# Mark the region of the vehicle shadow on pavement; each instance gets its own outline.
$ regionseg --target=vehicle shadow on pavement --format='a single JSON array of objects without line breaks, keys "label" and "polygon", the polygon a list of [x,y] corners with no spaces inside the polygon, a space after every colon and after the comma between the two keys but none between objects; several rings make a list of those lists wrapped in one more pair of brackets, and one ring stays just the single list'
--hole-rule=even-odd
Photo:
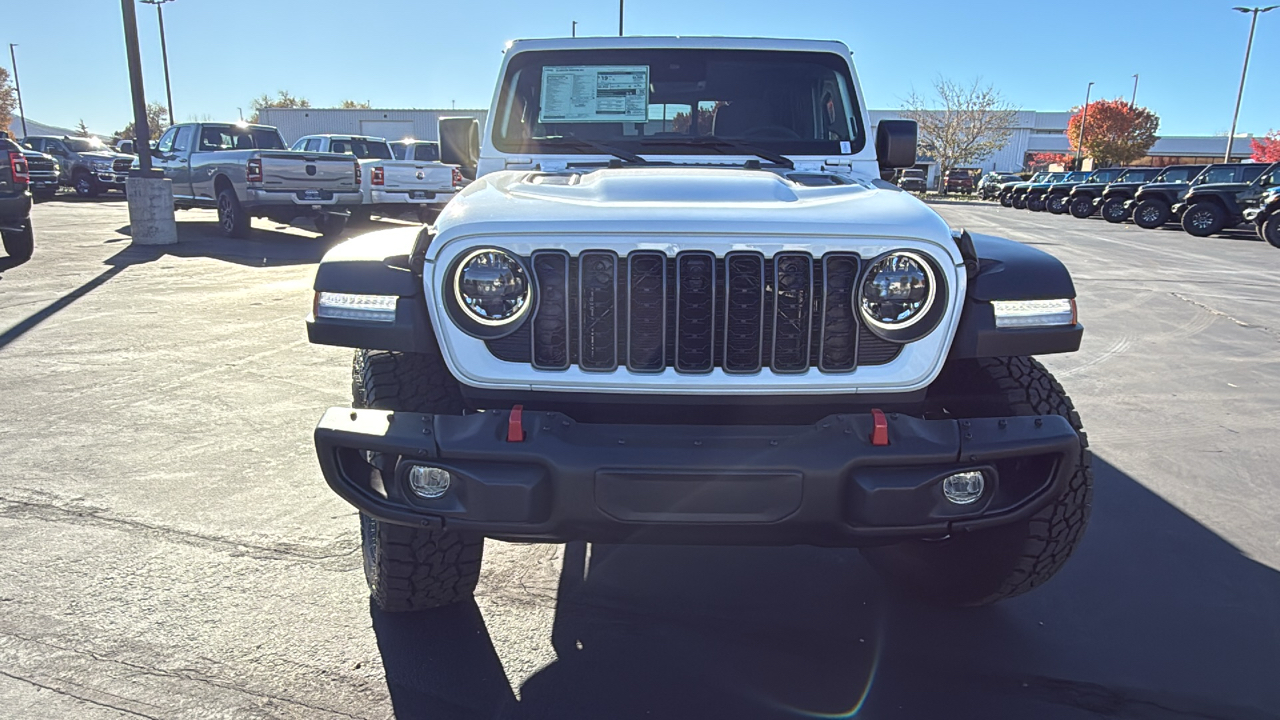
[{"label": "vehicle shadow on pavement", "polygon": [[1234,546],[1112,466],[1097,459],[1095,513],[1085,542],[1057,579],[1025,596],[985,609],[940,609],[899,598],[887,592],[856,551],[806,548],[567,546],[551,642],[558,658],[525,681],[516,700],[475,602],[410,615],[371,613],[397,718],[779,718],[986,717],[1263,718],[1280,711],[1280,621],[1280,573],[1243,555]]}]

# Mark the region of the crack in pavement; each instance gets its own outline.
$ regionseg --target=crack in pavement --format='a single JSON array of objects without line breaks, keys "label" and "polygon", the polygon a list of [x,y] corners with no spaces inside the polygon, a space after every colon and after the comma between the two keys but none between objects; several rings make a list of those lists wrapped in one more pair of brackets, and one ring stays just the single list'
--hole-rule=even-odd
[{"label": "crack in pavement", "polygon": [[1280,333],[1269,327],[1250,323],[1239,319],[1227,313],[1218,310],[1204,303],[1176,292],[1168,293],[1175,298],[1193,305],[1215,315],[1223,317],[1233,322],[1241,327],[1259,330],[1280,340]]},{"label": "crack in pavement", "polygon": [[83,702],[122,713],[150,720],[163,720],[157,717],[138,712],[125,708],[84,697],[58,688],[43,684],[32,679],[0,670],[0,674],[17,681],[24,682],[39,688]]}]

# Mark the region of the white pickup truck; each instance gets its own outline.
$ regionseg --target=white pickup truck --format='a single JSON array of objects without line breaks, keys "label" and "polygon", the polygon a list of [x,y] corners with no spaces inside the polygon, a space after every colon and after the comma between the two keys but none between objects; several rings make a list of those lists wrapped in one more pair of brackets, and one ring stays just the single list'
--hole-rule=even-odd
[{"label": "white pickup truck", "polygon": [[389,143],[384,138],[331,134],[303,136],[294,143],[293,149],[311,152],[327,152],[354,155],[361,163],[365,176],[370,180],[363,186],[363,205],[353,216],[364,221],[372,214],[394,217],[413,210],[421,222],[432,222],[454,194],[461,178],[456,168],[438,162],[438,146],[433,160],[420,160],[415,157],[396,158]]},{"label": "white pickup truck", "polygon": [[275,127],[237,123],[187,123],[169,127],[152,151],[153,165],[172,181],[176,209],[217,208],[220,229],[229,237],[242,238],[250,233],[250,217],[267,217],[285,225],[300,217],[310,217],[323,236],[338,236],[345,228],[350,210],[360,206],[360,165],[348,156],[286,150],[282,137]]}]

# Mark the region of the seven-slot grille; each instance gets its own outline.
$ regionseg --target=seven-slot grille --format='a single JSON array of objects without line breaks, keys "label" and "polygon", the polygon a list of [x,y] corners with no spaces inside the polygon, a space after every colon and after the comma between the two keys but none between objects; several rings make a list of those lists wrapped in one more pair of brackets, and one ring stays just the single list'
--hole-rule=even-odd
[{"label": "seven-slot grille", "polygon": [[862,264],[857,254],[835,252],[816,259],[806,253],[786,252],[769,257],[753,252],[733,252],[722,258],[705,251],[685,251],[674,257],[655,251],[637,251],[621,257],[610,251],[588,250],[575,257],[561,251],[537,251],[529,261],[537,295],[533,317],[511,336],[487,342],[491,353],[503,360],[528,363],[542,370],[564,370],[575,364],[585,371],[611,371],[623,366],[635,372],[660,372],[669,367],[680,373],[704,373],[718,367],[729,373],[753,373],[767,368],[779,373],[800,373],[814,366],[825,372],[850,372],[860,365],[884,364],[897,356],[901,346],[874,337],[858,320],[852,296]]}]

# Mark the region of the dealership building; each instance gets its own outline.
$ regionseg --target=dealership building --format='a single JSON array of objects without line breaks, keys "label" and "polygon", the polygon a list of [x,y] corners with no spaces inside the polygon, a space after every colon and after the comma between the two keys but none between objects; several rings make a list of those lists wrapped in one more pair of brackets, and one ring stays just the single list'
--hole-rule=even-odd
[{"label": "dealership building", "polygon": [[[290,145],[301,136],[322,133],[357,134],[396,139],[410,137],[423,140],[438,140],[437,123],[441,117],[474,117],[483,124],[487,111],[482,109],[382,109],[266,108],[260,111],[260,122],[278,127]],[[1005,145],[990,157],[973,165],[985,171],[1019,172],[1025,169],[1031,156],[1042,153],[1071,153],[1066,131],[1071,112],[1017,111],[1013,134]],[[1145,157],[1134,165],[1164,165],[1221,161],[1226,149],[1226,136],[1168,136],[1159,138]],[[1251,136],[1237,136],[1232,145],[1232,161],[1247,160],[1251,154]],[[870,110],[873,126],[881,120],[901,117],[898,110]],[[936,173],[936,165],[931,159],[922,157],[919,166],[929,171],[931,185]]]}]

